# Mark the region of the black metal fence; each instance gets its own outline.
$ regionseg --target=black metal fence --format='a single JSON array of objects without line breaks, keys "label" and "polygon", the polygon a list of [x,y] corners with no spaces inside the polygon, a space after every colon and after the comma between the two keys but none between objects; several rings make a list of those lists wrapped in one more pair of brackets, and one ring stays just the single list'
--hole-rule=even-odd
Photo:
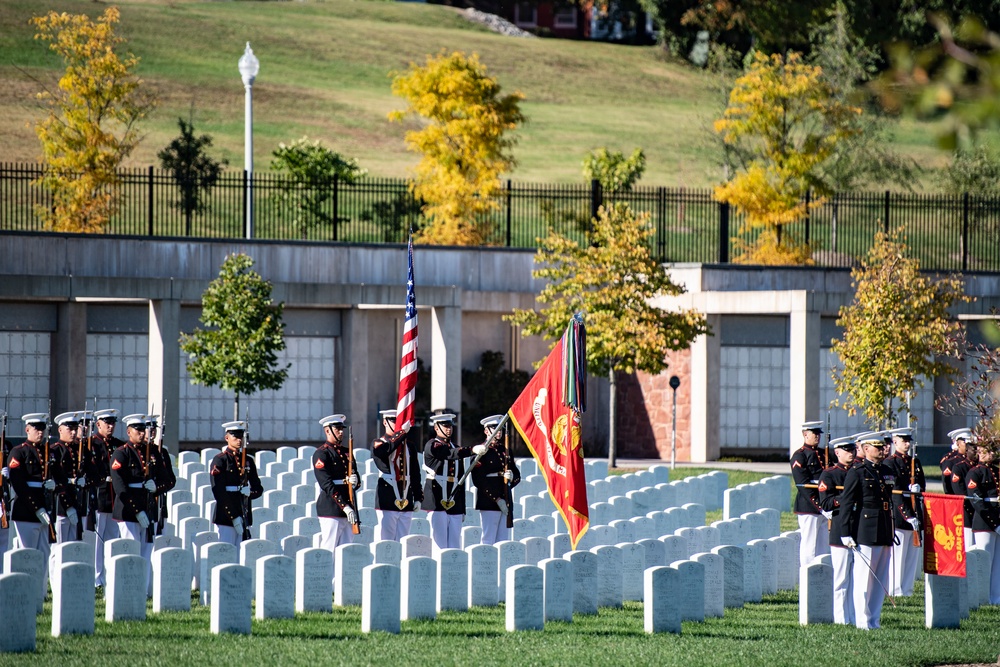
[{"label": "black metal fence", "polygon": [[[119,208],[104,231],[109,234],[164,237],[245,238],[248,201],[252,202],[252,238],[377,243],[405,243],[409,228],[418,229],[422,222],[420,203],[413,198],[406,180],[368,177],[352,184],[336,179],[320,187],[300,188],[278,173],[226,171],[205,196],[204,211],[187,213],[179,207],[179,187],[171,172],[151,168],[120,171]],[[1000,272],[1000,198],[883,192],[837,193],[796,224],[784,226],[784,232],[810,244],[817,265],[850,266],[867,253],[877,232],[903,226],[912,251],[925,269]],[[736,259],[737,240],[753,234],[743,230],[740,217],[715,200],[710,189],[638,187],[629,192],[604,193],[598,184],[535,184],[506,181],[492,216],[492,245],[531,248],[552,229],[583,242],[592,217],[604,202],[627,201],[634,210],[648,213],[655,228],[651,249],[659,260],[670,262],[727,263]],[[0,163],[0,231],[47,231],[40,213],[51,207],[51,195],[36,181],[43,173],[43,165]],[[311,214],[302,213],[302,202],[307,200]]]}]

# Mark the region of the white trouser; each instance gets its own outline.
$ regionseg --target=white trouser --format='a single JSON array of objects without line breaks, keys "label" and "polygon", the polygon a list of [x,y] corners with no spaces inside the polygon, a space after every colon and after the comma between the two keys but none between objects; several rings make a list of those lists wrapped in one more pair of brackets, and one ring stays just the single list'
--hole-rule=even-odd
[{"label": "white trouser", "polygon": [[816,556],[830,553],[828,527],[826,518],[822,515],[800,514],[797,517],[801,535],[799,555],[799,568],[809,565]]},{"label": "white trouser", "polygon": [[887,580],[890,568],[891,547],[859,545],[854,557],[853,574],[855,618],[856,626],[861,629],[876,629],[880,627],[881,611],[885,596],[885,591],[883,587]]},{"label": "white trouser", "polygon": [[2,569],[2,565],[5,553],[7,552],[10,544],[11,536],[11,530],[8,528],[0,528],[0,569]]},{"label": "white trouser", "polygon": [[413,512],[387,511],[377,510],[376,515],[377,513],[380,529],[379,539],[383,541],[390,540],[395,541],[399,541],[409,533]]},{"label": "white trouser", "polygon": [[994,532],[974,531],[975,546],[983,549],[989,554],[990,568],[989,593],[989,603],[992,605],[1000,605],[1000,548],[998,548],[998,535]]},{"label": "white trouser", "polygon": [[120,534],[119,528],[116,521],[114,521],[111,513],[101,512],[96,512],[96,528],[95,532],[96,536],[95,549],[95,586],[106,586],[104,555],[104,546],[107,541],[118,538]]},{"label": "white trouser", "polygon": [[320,547],[334,553],[337,547],[344,544],[349,544],[353,542],[353,536],[350,524],[346,518],[340,517],[318,517],[319,521],[321,534]]},{"label": "white trouser", "polygon": [[58,516],[55,523],[56,533],[56,539],[59,544],[76,540],[76,524],[71,523],[67,517],[63,516]]},{"label": "white trouser", "polygon": [[216,524],[216,529],[218,533],[220,542],[224,542],[232,545],[239,549],[242,539],[242,534],[236,532],[236,530],[231,526],[220,525]]},{"label": "white trouser", "polygon": [[974,546],[974,541],[973,532],[970,527],[964,527],[963,531],[964,539],[964,544],[966,552]]},{"label": "white trouser", "polygon": [[833,569],[833,603],[834,623],[849,625],[855,625],[855,619],[853,593],[853,575],[854,551],[844,547],[831,546],[831,557]]},{"label": "white trouser", "polygon": [[49,559],[51,550],[48,532],[48,527],[40,523],[27,521],[16,521],[12,523],[22,548],[38,549],[43,554],[43,574],[41,584],[41,595],[43,600],[48,589]]},{"label": "white trouser", "polygon": [[438,549],[454,548],[461,549],[461,532],[464,515],[460,514],[451,515],[443,511],[430,511],[431,535],[433,540]]},{"label": "white trouser", "polygon": [[499,511],[487,510],[481,510],[482,544],[491,545],[510,539],[510,530],[506,525],[506,518],[504,514]]},{"label": "white trouser", "polygon": [[921,547],[913,545],[913,531],[894,530],[898,544],[893,546],[891,575],[890,579],[891,583],[887,584],[893,596],[909,596],[913,594],[918,557],[921,552]]},{"label": "white trouser", "polygon": [[141,528],[137,522],[132,522],[118,521],[118,526],[121,539],[131,539],[140,543],[140,554],[146,561],[147,598],[151,596],[151,591],[152,573],[151,566],[152,544],[147,541],[147,533],[146,529]]}]

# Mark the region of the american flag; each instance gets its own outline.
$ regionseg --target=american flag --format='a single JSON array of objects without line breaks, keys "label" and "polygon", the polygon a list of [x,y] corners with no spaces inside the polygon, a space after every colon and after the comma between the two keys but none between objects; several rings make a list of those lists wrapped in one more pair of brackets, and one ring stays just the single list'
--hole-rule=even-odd
[{"label": "american flag", "polygon": [[397,414],[395,424],[397,429],[402,430],[413,424],[415,392],[417,381],[418,326],[414,289],[413,254],[413,243],[411,234],[408,245],[408,259],[407,292],[405,318],[402,336],[401,367],[397,406]]}]

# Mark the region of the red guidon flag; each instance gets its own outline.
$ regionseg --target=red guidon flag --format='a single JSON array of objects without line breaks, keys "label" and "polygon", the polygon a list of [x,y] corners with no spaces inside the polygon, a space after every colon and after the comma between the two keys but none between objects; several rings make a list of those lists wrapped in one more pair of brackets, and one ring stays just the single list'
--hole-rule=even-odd
[{"label": "red guidon flag", "polygon": [[963,509],[964,499],[960,496],[930,493],[923,493],[926,515],[924,531],[924,573],[943,576],[966,577],[966,568],[964,534],[964,520]]},{"label": "red guidon flag", "polygon": [[564,339],[560,340],[508,412],[510,419],[529,447],[546,482],[551,498],[564,519],[574,550],[589,526],[589,509],[587,499],[579,411],[563,403],[565,374],[564,369]]}]

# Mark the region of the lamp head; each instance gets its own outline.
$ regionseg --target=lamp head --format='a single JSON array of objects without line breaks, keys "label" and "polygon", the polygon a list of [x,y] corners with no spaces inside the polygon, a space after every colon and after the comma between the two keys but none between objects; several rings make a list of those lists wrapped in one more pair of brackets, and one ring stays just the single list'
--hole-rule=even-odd
[{"label": "lamp head", "polygon": [[254,54],[249,42],[247,42],[244,53],[239,60],[238,66],[244,85],[248,86],[252,85],[259,71],[259,61]]}]

